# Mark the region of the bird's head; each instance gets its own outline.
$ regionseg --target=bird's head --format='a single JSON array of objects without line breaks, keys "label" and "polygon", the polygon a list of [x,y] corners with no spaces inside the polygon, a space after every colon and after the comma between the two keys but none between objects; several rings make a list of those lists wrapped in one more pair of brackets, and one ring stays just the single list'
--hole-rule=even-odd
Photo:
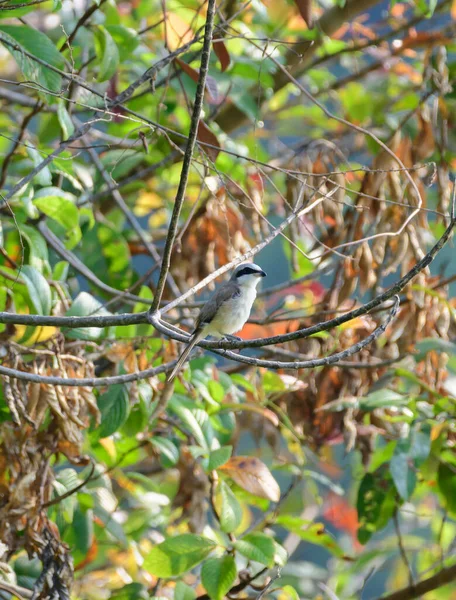
[{"label": "bird's head", "polygon": [[266,273],[257,265],[253,263],[242,263],[236,267],[232,275],[231,280],[236,282],[240,285],[256,286],[261,278],[265,277]]}]

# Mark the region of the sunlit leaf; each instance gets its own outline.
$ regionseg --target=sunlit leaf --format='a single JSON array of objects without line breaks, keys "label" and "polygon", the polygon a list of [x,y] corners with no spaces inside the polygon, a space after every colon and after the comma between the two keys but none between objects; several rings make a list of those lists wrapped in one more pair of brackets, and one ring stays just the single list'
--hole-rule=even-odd
[{"label": "sunlit leaf", "polygon": [[241,487],[252,494],[271,500],[274,502],[278,502],[280,498],[280,489],[276,481],[269,470],[263,462],[256,457],[248,456],[237,456],[232,458],[219,468]]},{"label": "sunlit leaf", "polygon": [[243,516],[242,509],[235,495],[225,482],[221,481],[218,487],[218,493],[220,496],[220,508],[219,512],[220,524],[222,531],[230,533],[236,530],[240,525]]},{"label": "sunlit leaf", "polygon": [[246,535],[241,539],[235,542],[234,546],[238,552],[250,560],[263,564],[270,567],[274,564],[275,548],[273,539],[265,534],[257,532]]},{"label": "sunlit leaf", "polygon": [[143,568],[153,575],[165,578],[175,576],[185,572],[189,570],[204,560],[215,547],[215,543],[208,539],[197,535],[189,534],[182,534],[168,539],[154,547],[146,556],[144,560]]},{"label": "sunlit leaf", "polygon": [[237,571],[234,556],[227,555],[221,558],[211,558],[204,562],[201,572],[201,579],[202,583],[212,600],[223,600],[236,579]]},{"label": "sunlit leaf", "polygon": [[[26,79],[30,79],[41,85],[45,91],[59,92],[62,80],[61,75],[49,68],[35,61],[22,52],[23,50],[47,63],[53,67],[62,70],[64,66],[64,59],[47,35],[37,29],[21,25],[0,25],[0,38],[4,38],[4,43],[8,51],[12,53],[19,67],[23,73]],[[48,100],[52,102],[51,96],[47,96]]]},{"label": "sunlit leaf", "polygon": [[231,456],[233,450],[232,446],[221,446],[223,447],[211,451],[209,457],[209,461],[207,469],[209,471],[211,471],[219,468],[227,462]]}]

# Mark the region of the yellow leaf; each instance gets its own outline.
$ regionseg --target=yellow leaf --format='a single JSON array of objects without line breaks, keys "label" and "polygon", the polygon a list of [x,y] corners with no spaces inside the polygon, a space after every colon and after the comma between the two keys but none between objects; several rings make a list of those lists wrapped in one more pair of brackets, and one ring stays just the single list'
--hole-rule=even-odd
[{"label": "yellow leaf", "polygon": [[193,32],[189,24],[176,14],[168,11],[167,16],[166,30],[167,44],[168,48],[172,51],[191,41],[193,38]]},{"label": "yellow leaf", "polygon": [[148,221],[149,228],[152,229],[157,228],[166,223],[167,219],[167,214],[165,210],[159,210],[150,216],[150,217]]},{"label": "yellow leaf", "polygon": [[[46,341],[52,338],[58,331],[56,327],[50,326],[43,326],[41,327],[37,327],[35,331],[32,335],[24,344],[26,346],[32,346],[37,343]],[[20,341],[23,336],[24,336],[27,326],[23,325],[15,325],[16,332],[13,338],[16,341]]]},{"label": "yellow leaf", "polygon": [[143,216],[149,213],[153,210],[159,208],[163,207],[163,201],[161,197],[157,194],[153,192],[141,192],[138,197],[134,208],[134,212],[136,216]]},{"label": "yellow leaf", "polygon": [[114,441],[110,438],[103,438],[99,440],[100,445],[104,448],[111,458],[115,459],[117,455],[117,454]]}]

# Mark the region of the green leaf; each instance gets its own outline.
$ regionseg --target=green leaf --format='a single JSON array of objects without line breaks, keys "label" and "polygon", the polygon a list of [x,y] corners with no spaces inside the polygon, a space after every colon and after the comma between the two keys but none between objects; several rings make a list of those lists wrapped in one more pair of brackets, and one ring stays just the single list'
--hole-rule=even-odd
[{"label": "green leaf", "polygon": [[295,589],[295,588],[290,585],[286,585],[281,588],[281,592],[285,593],[290,600],[300,600],[299,596]]},{"label": "green leaf", "polygon": [[412,430],[410,436],[411,445],[410,448],[410,455],[413,459],[416,467],[421,466],[424,461],[427,460],[431,450],[431,427],[427,424],[422,424],[421,429],[419,430]]},{"label": "green leaf", "polygon": [[79,218],[78,209],[71,201],[64,197],[58,196],[45,196],[34,199],[34,204],[40,211],[61,225],[65,230],[67,238],[66,246],[71,250],[79,242],[82,236],[81,230],[78,224]]},{"label": "green leaf", "polygon": [[397,445],[389,466],[391,475],[394,483],[399,494],[403,500],[408,500],[413,493],[416,486],[416,474],[414,465],[409,464],[413,461],[409,455],[409,444],[407,443],[406,445],[398,443]]},{"label": "green leaf", "polygon": [[44,239],[40,233],[30,226],[21,224],[20,227],[20,232],[25,241],[25,245],[28,246],[29,256],[28,261],[30,265],[45,273],[49,270],[49,258],[47,245]]},{"label": "green leaf", "polygon": [[230,376],[232,381],[236,384],[244,389],[253,393],[255,392],[255,388],[246,378],[239,374],[234,373]]},{"label": "green leaf", "polygon": [[441,462],[438,467],[437,480],[440,492],[444,498],[447,510],[454,516],[456,516],[456,475],[455,471],[456,465],[451,465]]},{"label": "green leaf", "polygon": [[436,350],[450,354],[456,354],[456,344],[452,342],[439,338],[426,338],[416,343],[416,348],[419,352],[414,357],[417,362],[423,360],[429,351]]},{"label": "green leaf", "polygon": [[[34,178],[40,186],[51,186],[52,180],[51,173],[49,167],[45,166],[40,172],[36,174]],[[44,158],[37,149],[34,148],[27,144],[26,150],[33,163],[34,167],[40,165]]]},{"label": "green leaf", "polygon": [[35,268],[29,265],[25,265],[22,269],[21,276],[27,288],[33,306],[37,314],[44,315],[50,315],[52,304],[52,297],[50,287],[43,275]]},{"label": "green leaf", "polygon": [[122,54],[122,59],[124,60],[126,55],[131,53],[135,50],[139,43],[139,35],[134,29],[126,27],[122,25],[107,25],[106,29],[112,37],[118,48]]},{"label": "green leaf", "polygon": [[[201,447],[208,451],[209,449],[207,441],[200,423],[198,421],[195,411],[188,408],[181,403],[178,395],[174,395],[169,402],[169,406],[174,413],[178,416],[193,435],[196,440]],[[207,416],[207,412],[203,414]]]},{"label": "green leaf", "polygon": [[208,465],[207,470],[209,472],[217,469],[228,461],[231,456],[233,447],[228,445],[217,449],[210,452]]},{"label": "green leaf", "polygon": [[151,439],[151,443],[154,448],[160,452],[161,458],[166,458],[168,462],[167,466],[171,467],[178,463],[179,457],[179,450],[173,442],[167,438],[156,436]]},{"label": "green leaf", "polygon": [[220,519],[220,525],[223,532],[230,533],[236,530],[239,526],[242,520],[242,509],[235,495],[225,481],[221,481],[218,487],[218,491],[220,495],[220,501],[221,505],[219,517]]},{"label": "green leaf", "polygon": [[178,581],[174,589],[174,593],[173,600],[196,600],[196,594],[195,590],[186,584],[182,581]]},{"label": "green leaf", "polygon": [[208,594],[212,600],[223,600],[236,579],[237,571],[234,556],[227,555],[220,558],[213,558],[209,559],[203,564],[201,572],[201,581]]},{"label": "green leaf", "polygon": [[[62,78],[59,74],[29,57],[22,52],[26,51],[32,55],[37,57],[52,66],[61,70],[64,68],[64,58],[47,36],[37,29],[21,25],[0,25],[0,38],[9,52],[13,55],[19,67],[26,78],[36,82],[46,89],[56,93],[60,91]],[[8,44],[4,42],[9,42],[14,44],[14,49]],[[50,95],[49,102],[55,101]]]},{"label": "green leaf", "polygon": [[73,526],[72,526],[75,536],[75,547],[83,554],[87,554],[93,543],[93,514],[92,510],[82,511],[78,509],[74,512]]},{"label": "green leaf", "polygon": [[313,544],[324,547],[335,556],[340,558],[344,556],[344,551],[330,534],[325,531],[325,526],[321,523],[311,523],[298,517],[294,517],[290,515],[283,515],[278,517],[276,523],[286,528],[291,532],[299,536],[301,539]]},{"label": "green leaf", "polygon": [[223,400],[225,396],[225,391],[223,387],[218,381],[210,380],[209,379],[207,386],[208,389],[212,397],[216,402],[221,403]]},{"label": "green leaf", "polygon": [[[110,315],[111,313],[105,309],[101,303],[90,294],[86,292],[81,292],[75,299],[72,305],[65,315],[68,316],[78,316],[101,315]],[[66,337],[78,339],[98,340],[104,335],[102,329],[94,327],[87,327],[85,328],[77,328],[64,330]]]},{"label": "green leaf", "polygon": [[211,540],[194,534],[183,534],[168,539],[153,548],[145,558],[143,568],[153,575],[157,577],[167,578],[179,575],[189,570],[204,560],[215,547],[215,543]]},{"label": "green leaf", "polygon": [[280,544],[274,540],[275,552],[274,559],[274,563],[279,566],[283,567],[287,564],[288,558],[288,553],[286,549]]},{"label": "green leaf", "polygon": [[67,140],[74,132],[75,128],[71,118],[64,104],[63,100],[59,100],[57,111],[57,116],[62,130],[63,136],[63,140]]},{"label": "green leaf", "polygon": [[397,503],[395,500],[396,490],[387,470],[381,468],[373,473],[367,473],[363,478],[359,488],[357,501],[358,519],[360,526],[358,532],[358,539],[361,544],[366,544],[374,532],[378,531],[385,527],[397,507]]},{"label": "green leaf", "polygon": [[97,432],[99,438],[108,437],[120,428],[127,419],[129,411],[129,401],[127,389],[123,384],[109,386],[107,392],[101,395],[98,400],[98,407],[101,413],[101,424]]},{"label": "green leaf", "polygon": [[137,582],[133,582],[126,585],[119,589],[113,591],[110,596],[110,600],[149,600],[150,598],[146,588],[143,584]]},{"label": "green leaf", "polygon": [[119,50],[112,36],[104,26],[98,25],[95,30],[95,36],[97,52],[100,61],[99,68],[98,81],[100,82],[109,80],[117,71],[119,64]]},{"label": "green leaf", "polygon": [[65,261],[60,261],[54,265],[52,275],[52,280],[57,281],[65,282],[68,276],[69,267],[69,263]]},{"label": "green leaf", "polygon": [[409,403],[409,397],[398,394],[398,393],[388,389],[382,389],[371,393],[366,396],[359,399],[359,408],[363,411],[371,411],[378,408],[403,405]]},{"label": "green leaf", "polygon": [[235,542],[234,546],[238,552],[250,560],[272,567],[274,563],[275,549],[274,540],[265,534],[256,532],[247,535],[242,539]]},{"label": "green leaf", "polygon": [[[18,18],[23,16],[29,13],[35,9],[35,5],[32,1],[29,6],[24,6],[25,3],[24,0],[8,0],[8,7],[11,10],[0,10],[0,19],[13,18]],[[14,5],[21,5],[17,8],[14,8],[13,9]],[[1,8],[6,8],[5,6]]]}]

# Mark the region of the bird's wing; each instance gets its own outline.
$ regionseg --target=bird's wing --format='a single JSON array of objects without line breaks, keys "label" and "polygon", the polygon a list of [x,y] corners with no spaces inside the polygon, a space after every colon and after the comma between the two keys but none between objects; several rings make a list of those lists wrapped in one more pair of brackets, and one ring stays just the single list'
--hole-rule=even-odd
[{"label": "bird's wing", "polygon": [[202,308],[196,320],[195,327],[195,331],[200,329],[212,321],[220,307],[226,302],[240,295],[240,287],[235,281],[229,281],[217,289]]}]

